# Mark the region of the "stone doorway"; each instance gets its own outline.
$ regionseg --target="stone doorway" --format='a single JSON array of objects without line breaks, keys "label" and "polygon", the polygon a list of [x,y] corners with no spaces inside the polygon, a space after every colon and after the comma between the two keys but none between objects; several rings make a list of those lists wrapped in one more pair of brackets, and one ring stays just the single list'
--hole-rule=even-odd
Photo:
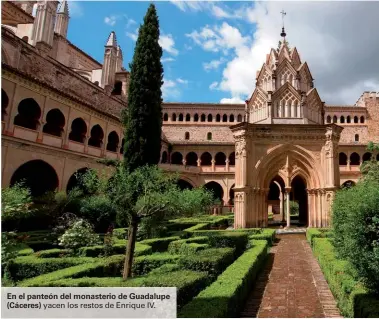
[{"label": "stone doorway", "polygon": [[296,225],[302,227],[308,227],[308,197],[306,187],[306,182],[301,176],[297,175],[291,182],[291,187],[290,200],[293,204],[293,205],[298,207],[298,217],[294,216],[290,216],[291,218],[291,224]]}]

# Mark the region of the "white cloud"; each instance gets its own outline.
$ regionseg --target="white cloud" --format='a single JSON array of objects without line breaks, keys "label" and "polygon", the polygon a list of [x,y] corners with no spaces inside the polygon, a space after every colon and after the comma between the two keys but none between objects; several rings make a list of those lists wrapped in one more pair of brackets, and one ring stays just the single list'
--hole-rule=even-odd
[{"label": "white cloud", "polygon": [[[326,2],[322,1],[286,2],[263,1],[255,3],[239,11],[247,22],[254,24],[255,33],[250,36],[242,35],[238,28],[230,25],[225,22],[219,26],[211,27],[207,25],[198,31],[194,31],[188,35],[198,45],[208,52],[232,52],[234,56],[225,66],[220,84],[220,89],[230,94],[233,99],[244,99],[250,96],[254,89],[256,72],[260,70],[271,48],[276,48],[279,40],[282,23],[279,13],[284,6],[287,13],[285,23],[288,41],[291,47],[296,46],[303,62],[307,61],[321,99],[325,100],[326,104],[354,104],[364,90],[378,90],[379,76],[379,60],[376,55],[379,50],[379,41],[375,41],[367,30],[374,30],[379,29],[379,2]],[[228,15],[231,11],[224,10]],[[225,14],[219,11],[220,16]]]},{"label": "white cloud", "polygon": [[171,34],[169,34],[165,35],[161,34],[159,39],[159,43],[162,48],[162,49],[171,54],[176,56],[179,52],[178,51],[174,46],[175,46],[175,42]]},{"label": "white cloud", "polygon": [[221,26],[217,26],[211,27],[208,25],[202,28],[200,32],[196,31],[196,30],[190,33],[185,35],[192,39],[197,45],[201,46],[204,50],[213,52],[217,52],[222,51],[226,55],[229,49],[243,47],[248,41],[248,37],[243,37],[238,29],[232,26],[225,22],[223,22]]},{"label": "white cloud", "polygon": [[218,86],[218,82],[216,80],[214,83],[213,81],[209,87],[210,90],[216,90]]},{"label": "white cloud", "polygon": [[182,11],[184,12],[189,11],[201,11],[205,9],[209,6],[207,2],[201,1],[186,1],[170,0],[170,2],[176,6]]},{"label": "white cloud", "polygon": [[70,17],[80,17],[84,15],[83,9],[81,5],[78,1],[69,1],[68,4]]},{"label": "white cloud", "polygon": [[161,89],[162,91],[163,100],[176,99],[180,97],[180,92],[178,88],[177,89],[177,84],[175,81],[171,80],[163,79],[164,82]]},{"label": "white cloud", "polygon": [[216,70],[218,69],[220,65],[226,62],[226,60],[225,58],[221,58],[217,60],[213,60],[209,62],[203,63],[203,67],[205,71]]},{"label": "white cloud", "polygon": [[245,102],[241,99],[237,97],[232,97],[234,98],[224,98],[220,100],[220,103],[223,104],[244,104]]},{"label": "white cloud", "polygon": [[113,15],[114,16],[105,17],[104,20],[105,23],[111,26],[114,26],[116,24],[117,18],[117,17]]},{"label": "white cloud", "polygon": [[175,61],[175,59],[171,57],[166,57],[168,58],[162,58],[161,61],[162,63],[171,62]]},{"label": "white cloud", "polygon": [[181,84],[188,84],[188,80],[183,79],[181,78],[177,78],[177,80],[176,81]]},{"label": "white cloud", "polygon": [[128,19],[127,21],[126,28],[130,28],[129,27],[136,24],[137,22],[133,19]]},{"label": "white cloud", "polygon": [[138,33],[139,29],[138,27],[135,31],[136,32],[128,32],[127,30],[126,35],[134,41],[136,41],[138,37]]}]

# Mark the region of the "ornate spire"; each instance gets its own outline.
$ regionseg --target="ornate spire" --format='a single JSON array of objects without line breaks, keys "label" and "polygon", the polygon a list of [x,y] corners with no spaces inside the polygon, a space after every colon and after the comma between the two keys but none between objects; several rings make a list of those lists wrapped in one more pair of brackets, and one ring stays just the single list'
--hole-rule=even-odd
[{"label": "ornate spire", "polygon": [[62,1],[57,13],[60,14],[64,14],[69,15],[68,2],[69,1],[64,0]]},{"label": "ornate spire", "polygon": [[117,42],[116,35],[114,31],[112,31],[109,36],[107,41],[106,46],[117,47]]},{"label": "ornate spire", "polygon": [[283,9],[280,13],[282,14],[282,21],[283,25],[282,28],[281,37],[283,37],[283,43],[285,43],[285,38],[286,34],[284,26],[284,16],[286,15],[286,11],[285,13]]}]

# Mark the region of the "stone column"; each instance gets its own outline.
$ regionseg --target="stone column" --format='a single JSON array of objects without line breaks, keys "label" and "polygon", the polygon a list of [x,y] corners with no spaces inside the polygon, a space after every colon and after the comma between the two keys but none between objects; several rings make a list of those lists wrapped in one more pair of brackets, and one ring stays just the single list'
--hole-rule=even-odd
[{"label": "stone column", "polygon": [[212,172],[216,171],[215,170],[215,161],[213,158],[211,162]]},{"label": "stone column", "polygon": [[280,201],[280,211],[281,221],[283,222],[285,221],[284,210],[284,195],[282,191],[280,191],[279,199]]},{"label": "stone column", "polygon": [[286,211],[287,209],[286,214],[287,222],[286,227],[290,228],[290,193],[291,189],[290,187],[286,187],[285,189],[286,199]]},{"label": "stone column", "polygon": [[229,169],[229,160],[227,157],[226,161],[225,169],[228,173]]}]

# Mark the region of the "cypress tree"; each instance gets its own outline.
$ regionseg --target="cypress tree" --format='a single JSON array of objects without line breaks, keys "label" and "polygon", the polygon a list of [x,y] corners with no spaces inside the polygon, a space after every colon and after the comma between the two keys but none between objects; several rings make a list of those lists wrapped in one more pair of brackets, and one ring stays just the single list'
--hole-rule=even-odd
[{"label": "cypress tree", "polygon": [[160,159],[161,141],[162,115],[162,96],[161,87],[163,83],[163,67],[161,63],[162,49],[158,43],[160,31],[159,30],[159,21],[154,3],[150,5],[144,18],[143,24],[139,29],[139,33],[134,52],[133,60],[130,64],[130,78],[128,100],[128,109],[123,112],[122,118],[125,129],[124,160],[125,167],[131,172],[141,166],[158,164]]}]

